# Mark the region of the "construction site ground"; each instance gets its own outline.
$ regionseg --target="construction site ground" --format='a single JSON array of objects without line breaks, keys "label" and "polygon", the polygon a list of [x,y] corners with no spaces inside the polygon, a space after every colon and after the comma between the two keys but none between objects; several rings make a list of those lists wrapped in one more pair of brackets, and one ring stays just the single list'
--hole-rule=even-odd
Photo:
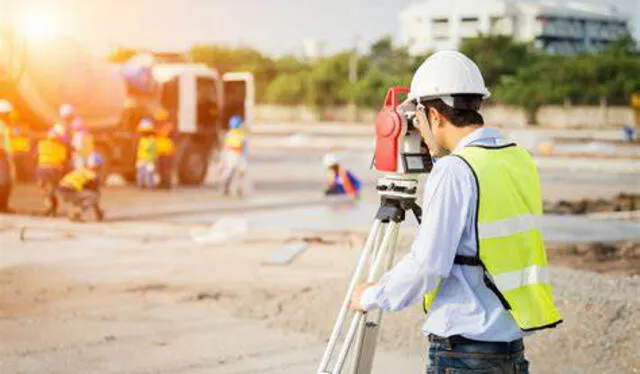
[{"label": "construction site ground", "polygon": [[[51,219],[28,215],[42,208],[35,186],[17,185],[11,204],[22,214],[0,217],[0,373],[314,373],[371,220],[359,208],[375,206],[377,197],[373,189],[376,175],[366,170],[371,154],[365,147],[341,145],[344,163],[363,177],[366,189],[359,204],[327,202],[321,193],[325,175],[319,160],[328,148],[323,142],[336,136],[331,131],[291,139],[284,143],[271,135],[256,135],[250,169],[255,192],[245,199],[223,198],[210,181],[201,188],[179,188],[173,191],[140,191],[132,187],[107,187],[103,193],[108,222],[73,224],[62,218]],[[635,262],[620,258],[607,268],[605,258],[585,256],[579,239],[569,243],[549,243],[557,301],[565,321],[559,328],[525,338],[533,373],[640,373],[638,325],[640,318],[640,283]],[[625,159],[572,163],[564,157],[539,158],[544,198],[549,201],[612,197],[619,192],[636,193],[640,190],[640,171]],[[385,317],[375,373],[424,373],[426,345],[420,327],[424,318],[419,306]],[[246,219],[249,229],[225,241],[213,243],[194,242],[192,234],[206,231],[212,223],[226,219]],[[309,247],[288,265],[277,266],[265,263],[278,249],[292,243],[303,243]],[[403,254],[409,246],[416,224],[406,223],[398,248]],[[611,225],[612,229],[633,236],[634,226]],[[364,133],[351,136],[356,144],[371,142]],[[316,217],[335,215],[332,227]],[[605,222],[593,221],[594,230]],[[307,226],[289,223],[308,221]]]}]

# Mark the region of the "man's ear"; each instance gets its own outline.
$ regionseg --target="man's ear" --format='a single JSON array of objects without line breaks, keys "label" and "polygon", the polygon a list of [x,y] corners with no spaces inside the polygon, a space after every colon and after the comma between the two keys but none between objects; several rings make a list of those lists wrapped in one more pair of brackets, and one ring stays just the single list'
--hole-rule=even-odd
[{"label": "man's ear", "polygon": [[430,116],[431,122],[431,126],[441,127],[443,124],[443,120],[442,116],[438,110],[430,106],[428,115]]}]

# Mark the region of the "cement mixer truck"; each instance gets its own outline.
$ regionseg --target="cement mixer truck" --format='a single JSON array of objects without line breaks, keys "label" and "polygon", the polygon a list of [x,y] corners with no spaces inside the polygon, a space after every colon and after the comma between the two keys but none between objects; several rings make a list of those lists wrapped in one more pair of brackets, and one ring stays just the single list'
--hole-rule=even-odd
[{"label": "cement mixer truck", "polygon": [[[168,111],[177,131],[177,153],[176,168],[177,180],[183,185],[199,185],[205,180],[211,158],[219,148],[230,116],[236,114],[242,115],[250,126],[254,99],[253,76],[249,73],[228,73],[223,75],[205,65],[185,62],[167,62],[147,56],[125,66],[111,64],[87,52],[79,43],[68,37],[59,37],[54,40],[49,40],[45,46],[27,45],[17,59],[10,58],[0,59],[0,81],[0,95],[13,101],[25,121],[29,123],[36,134],[43,134],[57,119],[57,108],[64,103],[72,103],[94,136],[97,150],[105,160],[105,167],[109,173],[119,173],[129,180],[135,177],[136,126],[141,117],[151,115],[159,106]],[[0,56],[7,57],[7,51],[17,51],[13,41],[3,37],[0,46]],[[8,79],[12,70],[20,69],[15,79]]]}]

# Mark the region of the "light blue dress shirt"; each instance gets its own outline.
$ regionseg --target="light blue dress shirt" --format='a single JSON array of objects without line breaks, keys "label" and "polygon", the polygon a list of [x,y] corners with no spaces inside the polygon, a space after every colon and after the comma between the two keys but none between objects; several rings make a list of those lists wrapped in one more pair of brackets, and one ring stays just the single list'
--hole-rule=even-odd
[{"label": "light blue dress shirt", "polygon": [[[443,337],[458,335],[471,339],[483,341],[512,341],[520,338],[524,335],[510,314],[502,305],[494,293],[485,286],[481,267],[457,265],[453,263],[455,255],[475,256],[477,252],[476,237],[474,227],[478,194],[473,174],[469,167],[459,157],[447,156],[437,161],[425,185],[424,191],[422,223],[409,253],[393,268],[383,276],[376,286],[371,287],[363,293],[361,305],[365,310],[380,308],[386,311],[397,311],[423,300],[424,295],[435,288],[442,279],[441,287],[429,311],[422,331],[426,334],[433,334]],[[455,152],[470,144],[492,146],[507,144],[497,128],[483,128],[476,130],[460,141]]]}]

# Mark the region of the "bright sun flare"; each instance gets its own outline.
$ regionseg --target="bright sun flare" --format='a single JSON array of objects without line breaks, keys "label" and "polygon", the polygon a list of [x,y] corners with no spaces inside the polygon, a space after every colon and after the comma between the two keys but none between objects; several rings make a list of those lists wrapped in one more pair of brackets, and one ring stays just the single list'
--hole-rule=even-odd
[{"label": "bright sun flare", "polygon": [[47,12],[40,10],[31,10],[24,13],[22,21],[22,27],[27,37],[31,39],[42,40],[50,38],[58,32],[58,26],[57,21],[53,15]]}]

